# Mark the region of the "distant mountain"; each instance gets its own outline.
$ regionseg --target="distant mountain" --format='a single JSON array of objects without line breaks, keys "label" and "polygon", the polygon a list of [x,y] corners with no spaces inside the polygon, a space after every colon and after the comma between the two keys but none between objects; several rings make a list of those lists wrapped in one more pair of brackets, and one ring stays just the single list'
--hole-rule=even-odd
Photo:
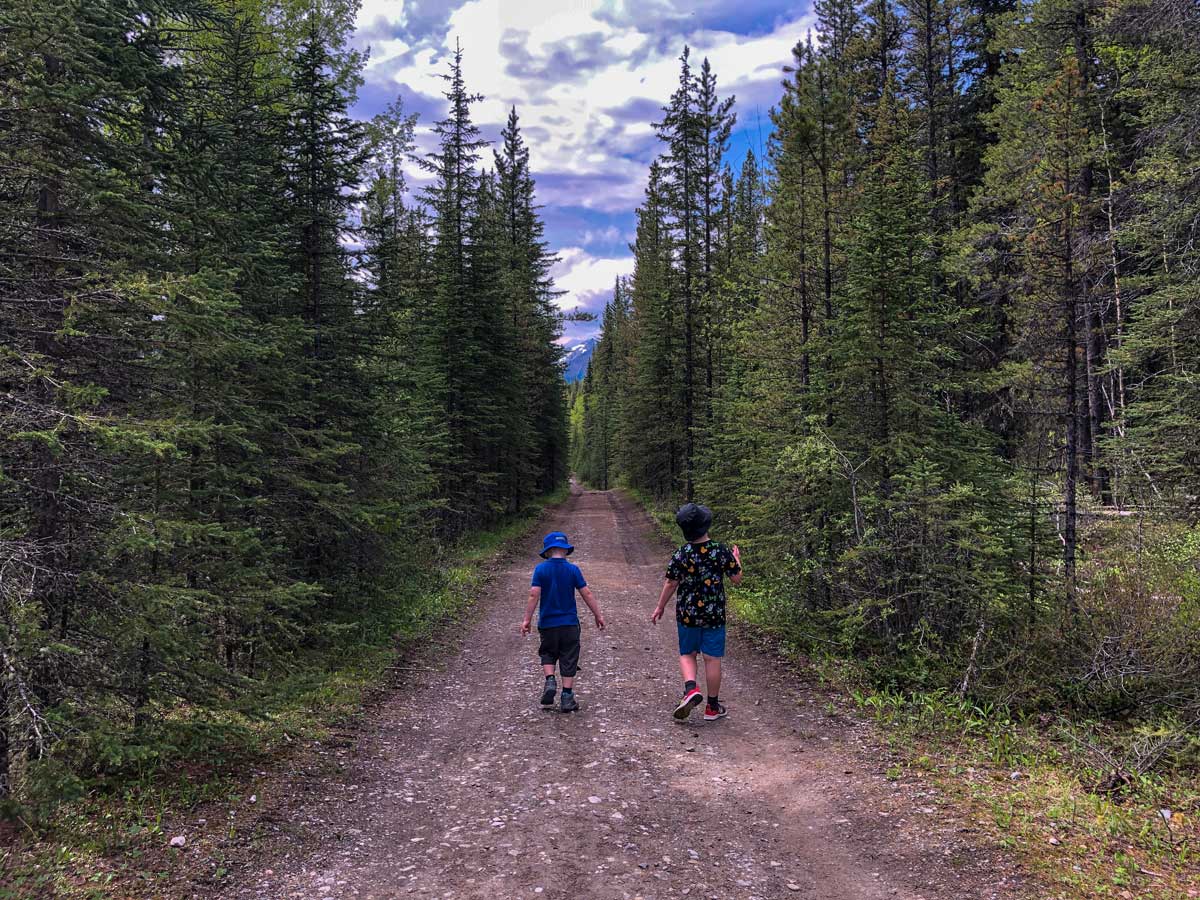
[{"label": "distant mountain", "polygon": [[565,365],[564,377],[567,382],[575,382],[583,379],[587,372],[591,357],[597,342],[597,338],[590,338],[582,342],[568,347],[563,357]]}]

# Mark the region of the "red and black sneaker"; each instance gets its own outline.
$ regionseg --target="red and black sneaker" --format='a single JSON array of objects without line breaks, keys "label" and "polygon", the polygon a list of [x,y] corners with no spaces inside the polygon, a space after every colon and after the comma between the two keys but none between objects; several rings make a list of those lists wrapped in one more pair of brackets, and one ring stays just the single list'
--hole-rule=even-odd
[{"label": "red and black sneaker", "polygon": [[718,702],[716,705],[706,705],[704,716],[704,721],[714,721],[726,716],[727,712],[724,706]]},{"label": "red and black sneaker", "polygon": [[699,705],[704,699],[703,695],[698,689],[694,688],[684,694],[673,714],[675,719],[681,721],[686,720],[693,709]]}]

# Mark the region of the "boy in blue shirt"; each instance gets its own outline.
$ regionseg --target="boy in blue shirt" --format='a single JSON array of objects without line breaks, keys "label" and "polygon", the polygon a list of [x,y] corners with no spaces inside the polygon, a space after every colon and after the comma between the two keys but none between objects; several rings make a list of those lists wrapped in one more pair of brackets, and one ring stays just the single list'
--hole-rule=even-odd
[{"label": "boy in blue shirt", "polygon": [[580,651],[580,627],[575,596],[576,589],[593,614],[597,629],[604,630],[605,623],[597,604],[579,568],[565,559],[574,549],[563,532],[551,532],[545,536],[541,556],[545,560],[535,568],[521,632],[523,636],[530,632],[533,611],[540,606],[538,628],[540,636],[539,653],[546,679],[540,702],[543,708],[553,707],[556,693],[555,664],[557,663],[563,683],[560,705],[562,713],[578,710],[573,688]]},{"label": "boy in blue shirt", "polygon": [[736,586],[742,579],[740,552],[736,544],[730,547],[712,540],[708,533],[713,519],[709,508],[689,502],[678,510],[676,520],[687,542],[676,550],[670,561],[658,603],[651,617],[652,624],[662,618],[668,600],[678,592],[676,608],[681,672],[684,683],[684,693],[673,714],[675,719],[683,721],[705,699],[697,687],[697,655],[703,655],[707,693],[704,720],[712,721],[725,717],[726,710],[719,700],[723,658],[725,650],[726,604],[724,585],[726,579]]}]

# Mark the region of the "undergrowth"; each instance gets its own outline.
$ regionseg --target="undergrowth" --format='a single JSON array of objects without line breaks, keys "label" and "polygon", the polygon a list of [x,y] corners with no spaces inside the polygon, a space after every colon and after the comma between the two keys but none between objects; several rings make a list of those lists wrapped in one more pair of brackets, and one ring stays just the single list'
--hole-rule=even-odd
[{"label": "undergrowth", "polygon": [[278,766],[292,749],[327,739],[352,723],[376,691],[392,682],[389,672],[405,654],[439,627],[468,613],[487,575],[486,563],[505,545],[526,532],[546,507],[563,502],[569,489],[565,486],[492,529],[475,534],[442,552],[436,562],[398,578],[385,590],[364,601],[359,619],[326,645],[296,659],[294,666],[265,683],[249,708],[231,709],[198,723],[185,704],[156,726],[157,750],[138,759],[124,758],[98,774],[45,768],[43,794],[60,798],[56,804],[13,811],[7,834],[0,835],[0,900],[30,897],[103,898],[126,895],[118,885],[127,878],[154,883],[169,875],[146,867],[170,836],[164,830],[171,820],[203,805],[219,802],[232,808],[251,801],[253,779]]},{"label": "undergrowth", "polygon": [[1200,787],[1193,772],[1179,770],[1114,776],[1107,748],[1109,723],[1047,715],[1024,718],[1003,707],[981,705],[942,690],[908,695],[850,687],[851,699],[881,726],[890,744],[902,754],[904,768],[923,770],[947,793],[969,809],[976,822],[1017,853],[1054,892],[1055,897],[1113,897],[1164,900],[1200,896]]},{"label": "undergrowth", "polygon": [[[886,772],[894,780],[919,773],[932,780],[971,817],[979,828],[1017,855],[1054,898],[1109,897],[1125,900],[1177,900],[1200,897],[1200,790],[1194,745],[1162,740],[1156,732],[1174,736],[1184,730],[1165,713],[1141,717],[1104,715],[1095,704],[1072,707],[1050,690],[1023,706],[972,698],[941,687],[897,688],[913,678],[914,663],[864,658],[838,632],[789,613],[789,600],[755,576],[759,564],[751,547],[746,555],[747,584],[731,593],[731,607],[739,624],[768,637],[784,654],[811,667],[816,675],[875,720],[901,762]],[[1121,571],[1153,571],[1145,556],[1132,560],[1112,556],[1094,594],[1099,604]],[[668,540],[678,539],[671,506],[630,490]],[[1126,761],[1145,758],[1144,747],[1172,747],[1146,772]],[[1106,534],[1110,548],[1123,545],[1110,534]]]}]

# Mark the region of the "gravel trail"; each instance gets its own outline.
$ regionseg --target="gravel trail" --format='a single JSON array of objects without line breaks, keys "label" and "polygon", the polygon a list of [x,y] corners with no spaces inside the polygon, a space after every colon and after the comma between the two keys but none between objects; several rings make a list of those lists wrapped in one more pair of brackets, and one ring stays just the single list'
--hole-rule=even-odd
[{"label": "gravel trail", "polygon": [[[920,780],[890,782],[883,776],[888,764],[874,726],[826,709],[827,694],[732,633],[722,695],[730,716],[707,724],[698,712],[683,726],[669,717],[679,689],[673,617],[654,627],[648,622],[669,552],[642,511],[618,492],[575,491],[542,525],[565,531],[610,626],[598,634],[580,603],[584,647],[576,689],[582,710],[569,716],[537,707],[541,678],[534,635],[523,639],[518,630],[537,547],[505,559],[460,643],[448,648],[435,671],[416,676],[383,701],[354,739],[330,750],[337,762],[324,773],[293,773],[270,813],[264,808],[255,845],[211,896],[226,898],[567,898],[862,898],[866,900],[966,900],[1031,896],[1016,871]],[[191,896],[210,895],[193,883]]]}]

